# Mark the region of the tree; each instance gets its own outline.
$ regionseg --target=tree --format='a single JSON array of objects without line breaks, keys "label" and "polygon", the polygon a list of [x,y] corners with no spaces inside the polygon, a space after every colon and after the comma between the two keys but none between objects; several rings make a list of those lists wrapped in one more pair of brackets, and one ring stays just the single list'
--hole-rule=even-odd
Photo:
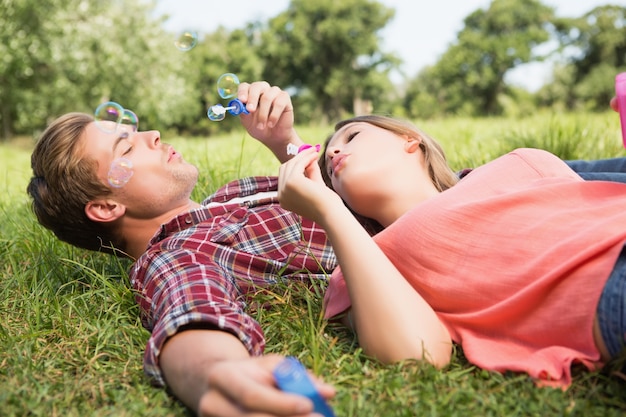
[{"label": "tree", "polygon": [[293,90],[295,96],[311,94],[322,108],[325,116],[332,119],[338,118],[344,110],[351,111],[355,101],[367,100],[372,101],[380,100],[391,87],[388,76],[381,78],[380,73],[385,75],[399,64],[397,58],[380,51],[380,40],[377,34],[393,17],[394,11],[372,0],[322,0],[316,1],[292,0],[287,10],[269,21],[268,27],[262,34],[260,55],[266,63],[262,76],[270,82]]},{"label": "tree", "polygon": [[23,102],[30,92],[35,91],[44,84],[53,81],[48,64],[51,54],[51,50],[45,41],[46,37],[46,31],[45,20],[58,5],[61,1],[52,1],[40,2],[36,0],[0,0],[0,32],[0,124],[2,128],[2,139],[9,139],[13,134],[16,121],[20,110],[30,113],[30,117],[42,117],[25,106]]},{"label": "tree", "polygon": [[[425,101],[424,88],[430,88],[427,92],[437,100],[426,100],[426,102],[436,101],[441,112],[474,115],[499,114],[502,110],[499,103],[499,96],[507,91],[505,75],[509,70],[524,63],[544,59],[542,55],[537,55],[535,47],[549,40],[550,36],[549,27],[554,15],[553,9],[545,6],[536,0],[493,0],[487,10],[479,9],[464,19],[464,26],[458,35],[458,40],[451,45],[431,70],[423,74],[428,77],[428,84],[419,92],[409,90],[410,97],[418,96]],[[419,80],[412,85],[427,84]],[[445,88],[445,91],[437,91],[432,88]]]},{"label": "tree", "polygon": [[571,68],[571,75],[566,90],[565,101],[570,109],[583,107],[588,109],[605,110],[610,99],[614,94],[614,76],[621,71],[626,71],[626,7],[614,6],[609,6],[596,7],[579,18],[571,19],[560,19],[556,26],[562,50],[564,52],[567,65]]},{"label": "tree", "polygon": [[0,18],[0,120],[5,138],[14,133],[32,133],[43,128],[52,118],[69,111],[92,112],[102,101],[113,100],[137,113],[140,118],[140,125],[161,128],[170,126],[192,112],[199,111],[195,92],[185,76],[187,57],[173,46],[174,36],[165,32],[152,13],[154,2],[131,2],[116,0],[104,2],[96,0],[1,0],[3,12]]}]

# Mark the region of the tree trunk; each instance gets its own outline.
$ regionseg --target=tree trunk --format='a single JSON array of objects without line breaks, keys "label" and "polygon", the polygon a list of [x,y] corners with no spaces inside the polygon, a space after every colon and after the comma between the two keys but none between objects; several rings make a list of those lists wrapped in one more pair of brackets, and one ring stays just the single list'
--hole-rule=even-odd
[{"label": "tree trunk", "polygon": [[7,103],[3,102],[0,105],[0,122],[2,126],[2,136],[0,140],[4,141],[8,141],[12,136],[11,125],[10,108]]}]

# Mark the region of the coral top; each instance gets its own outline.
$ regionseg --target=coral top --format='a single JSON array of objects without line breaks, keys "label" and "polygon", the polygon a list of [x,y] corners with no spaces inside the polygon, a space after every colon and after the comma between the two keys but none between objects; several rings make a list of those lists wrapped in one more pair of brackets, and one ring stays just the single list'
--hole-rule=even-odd
[{"label": "coral top", "polygon": [[[626,239],[626,184],[584,181],[555,156],[547,152],[534,149],[519,149],[476,169],[454,187],[412,209],[374,238],[377,243],[399,270],[432,307],[449,331],[453,341],[461,345],[468,361],[487,370],[526,372],[540,383],[566,387],[571,383],[571,364],[578,361],[593,370],[602,365],[592,334],[593,321],[600,295]],[[325,298],[326,317],[331,318],[346,310],[351,303],[341,272],[338,268],[333,273]]]}]

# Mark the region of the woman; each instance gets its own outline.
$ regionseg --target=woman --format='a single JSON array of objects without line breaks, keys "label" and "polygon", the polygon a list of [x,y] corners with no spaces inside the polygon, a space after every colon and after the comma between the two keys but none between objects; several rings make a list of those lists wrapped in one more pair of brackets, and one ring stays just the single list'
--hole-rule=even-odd
[{"label": "woman", "polygon": [[[548,152],[534,149],[519,149],[476,169],[455,185],[454,175],[435,141],[408,124],[381,116],[362,116],[339,123],[325,148],[319,168],[314,150],[306,150],[280,168],[279,198],[283,206],[323,225],[335,250],[341,269],[334,272],[325,298],[326,318],[338,318],[354,329],[365,352],[387,363],[407,359],[423,359],[441,368],[451,359],[452,341],[461,345],[469,361],[488,370],[526,372],[542,384],[566,386],[571,382],[571,363],[582,363],[590,369],[597,369],[619,354],[624,343],[625,323],[626,254],[620,257],[626,237],[626,184],[583,180],[562,161]],[[383,230],[372,239],[349,210],[378,224]],[[335,192],[324,185],[325,176]]]}]

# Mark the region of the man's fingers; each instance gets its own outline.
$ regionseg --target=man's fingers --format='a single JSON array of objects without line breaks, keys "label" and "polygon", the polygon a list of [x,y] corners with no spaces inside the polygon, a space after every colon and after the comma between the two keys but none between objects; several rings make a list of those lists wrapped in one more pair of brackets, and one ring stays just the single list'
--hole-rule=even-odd
[{"label": "man's fingers", "polygon": [[282,357],[271,355],[267,355],[258,359],[257,366],[241,368],[241,372],[232,372],[234,369],[226,369],[233,364],[226,363],[215,365],[208,377],[208,382],[212,392],[203,398],[201,404],[205,416],[244,416],[248,417],[283,416],[294,416],[310,413],[313,408],[313,404],[308,398],[283,392],[276,388],[272,371],[280,361]]}]

